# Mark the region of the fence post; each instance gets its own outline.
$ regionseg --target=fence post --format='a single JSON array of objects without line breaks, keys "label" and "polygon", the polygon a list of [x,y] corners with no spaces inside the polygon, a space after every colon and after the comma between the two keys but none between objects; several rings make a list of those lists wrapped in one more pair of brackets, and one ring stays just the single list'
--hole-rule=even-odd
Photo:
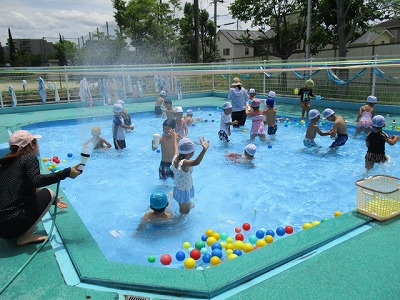
[{"label": "fence post", "polygon": [[3,104],[2,93],[1,88],[0,90],[0,98],[1,108],[5,107],[4,106]]},{"label": "fence post", "polygon": [[266,60],[263,60],[263,68],[264,72],[262,73],[263,77],[263,94],[265,97],[266,92],[265,91],[266,82],[265,77],[265,68]]},{"label": "fence post", "polygon": [[126,99],[126,90],[125,77],[124,70],[124,66],[123,64],[121,65],[122,73],[123,88],[123,92],[124,100]]},{"label": "fence post", "polygon": [[[215,89],[215,85],[214,73],[214,71],[212,74],[212,90],[214,93]],[[214,62],[210,63],[212,64],[212,70],[214,70],[214,66],[215,66]]]},{"label": "fence post", "polygon": [[[68,103],[70,103],[70,99],[69,84],[68,76],[67,72],[65,72],[66,89],[67,93],[67,97]],[[67,66],[64,66],[64,70],[66,71],[66,70]]]},{"label": "fence post", "polygon": [[376,79],[376,75],[374,69],[376,65],[376,62],[378,58],[378,56],[376,53],[374,56],[374,62],[375,60],[374,67],[373,69],[372,67],[372,82],[371,91],[371,95],[375,95]]}]

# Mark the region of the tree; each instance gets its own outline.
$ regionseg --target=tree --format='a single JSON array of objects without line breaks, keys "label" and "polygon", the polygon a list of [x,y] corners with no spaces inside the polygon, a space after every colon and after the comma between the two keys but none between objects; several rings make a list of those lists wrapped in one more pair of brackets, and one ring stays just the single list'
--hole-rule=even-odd
[{"label": "tree", "polygon": [[233,17],[245,22],[252,21],[252,26],[256,26],[260,27],[259,31],[264,34],[264,38],[260,40],[253,40],[250,36],[248,30],[246,35],[242,36],[242,40],[246,45],[267,48],[268,44],[271,46],[268,54],[278,57],[286,61],[294,52],[305,51],[299,48],[299,44],[304,38],[306,27],[306,20],[305,16],[306,8],[304,0],[299,1],[293,0],[284,1],[272,0],[263,1],[253,0],[236,0],[229,7]]},{"label": "tree", "polygon": [[167,3],[159,2],[156,0],[131,0],[127,3],[123,0],[113,0],[113,5],[116,11],[114,15],[116,21],[123,35],[127,37],[131,40],[131,45],[135,50],[135,58],[138,63],[153,63],[172,62],[174,54],[173,49],[175,48],[177,29],[177,21],[174,17],[173,11],[179,8],[179,1],[174,0]]},{"label": "tree", "polygon": [[8,28],[8,34],[9,38],[8,39],[9,53],[10,61],[11,65],[14,65],[16,60],[16,51],[15,44],[14,44],[10,28]]},{"label": "tree", "polygon": [[59,34],[59,42],[56,47],[56,45],[54,45],[54,47],[56,50],[56,58],[58,58],[59,62],[59,66],[67,66],[68,64],[68,62],[66,54],[66,49],[64,45],[64,41],[61,36],[61,34]]},{"label": "tree", "polygon": [[[185,3],[184,10],[184,15],[179,22],[180,32],[179,40],[181,60],[184,62],[191,63],[196,62],[196,45],[193,43],[195,35],[194,16],[194,5],[190,3]],[[216,29],[214,22],[209,19],[209,13],[203,9],[199,13],[199,35],[201,54],[200,52],[202,62],[213,62],[216,54],[216,46],[214,40]]]},{"label": "tree", "polygon": [[74,62],[78,53],[77,45],[70,41],[63,39],[61,35],[58,43],[53,44],[53,46],[56,50],[56,54],[55,57],[58,58],[60,67],[61,66],[66,66],[70,64],[70,63],[74,64]]},{"label": "tree", "polygon": [[5,64],[5,56],[4,49],[0,41],[0,66],[2,66],[2,68]]}]

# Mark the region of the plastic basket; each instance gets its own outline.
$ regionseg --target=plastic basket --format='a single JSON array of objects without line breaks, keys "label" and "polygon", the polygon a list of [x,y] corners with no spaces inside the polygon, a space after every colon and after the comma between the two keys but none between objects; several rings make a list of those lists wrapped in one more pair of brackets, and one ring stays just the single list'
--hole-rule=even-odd
[{"label": "plastic basket", "polygon": [[359,180],[354,183],[358,186],[357,193],[357,211],[380,221],[384,221],[394,217],[400,214],[400,178],[384,175],[377,175]]}]

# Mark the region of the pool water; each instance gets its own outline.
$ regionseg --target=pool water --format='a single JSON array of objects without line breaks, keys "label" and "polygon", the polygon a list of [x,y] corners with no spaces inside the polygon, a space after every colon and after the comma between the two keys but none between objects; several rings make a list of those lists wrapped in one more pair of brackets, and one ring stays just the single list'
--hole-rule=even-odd
[{"label": "pool water", "polygon": [[[209,228],[217,232],[225,232],[231,237],[235,236],[235,228],[246,222],[252,226],[245,236],[254,235],[258,229],[274,230],[278,227],[292,226],[295,232],[302,230],[303,223],[332,217],[335,211],[349,212],[356,207],[356,190],[355,181],[370,175],[385,174],[400,177],[398,167],[398,145],[386,147],[386,153],[392,157],[385,165],[376,165],[368,174],[364,167],[364,157],[366,150],[363,134],[355,139],[350,137],[345,146],[328,155],[327,150],[332,141],[329,137],[317,137],[316,141],[321,147],[318,153],[304,148],[302,142],[307,126],[294,118],[278,124],[277,137],[266,145],[256,139],[257,150],[253,167],[232,163],[224,157],[229,152],[243,153],[244,146],[248,143],[251,121],[247,120],[245,127],[232,130],[231,142],[227,147],[218,140],[219,121],[222,110],[215,107],[201,108],[193,107],[195,118],[203,118],[205,122],[201,122],[189,127],[189,136],[197,143],[195,156],[202,150],[197,140],[203,136],[210,141],[210,147],[200,165],[194,168],[193,177],[195,192],[194,207],[188,215],[180,217],[177,203],[171,197],[170,204],[175,218],[163,225],[149,225],[141,231],[135,230],[148,206],[151,193],[160,189],[169,194],[173,187],[173,179],[161,180],[157,177],[161,153],[151,150],[151,139],[155,132],[162,133],[162,123],[164,119],[155,117],[152,112],[131,114],[136,130],[126,134],[127,148],[119,152],[113,149],[93,152],[82,175],[75,180],[67,179],[61,182],[61,186],[70,202],[105,255],[110,261],[150,265],[147,259],[151,254],[158,258],[163,254],[170,254],[173,258],[170,266],[181,268],[183,264],[175,259],[176,251],[185,251],[182,244],[187,241],[193,246]],[[79,163],[82,143],[89,139],[92,126],[101,126],[102,136],[112,144],[111,124],[112,115],[106,117],[39,123],[24,128],[43,136],[40,142],[41,157],[59,156],[61,168]],[[321,124],[322,130],[328,130],[332,123]],[[355,132],[355,127],[349,126],[349,135]],[[157,258],[154,266],[161,266]]]}]

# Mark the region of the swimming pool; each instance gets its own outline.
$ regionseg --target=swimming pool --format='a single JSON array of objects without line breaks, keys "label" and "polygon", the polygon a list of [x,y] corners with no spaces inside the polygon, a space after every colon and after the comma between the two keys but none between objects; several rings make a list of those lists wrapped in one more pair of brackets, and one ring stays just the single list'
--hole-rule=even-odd
[{"label": "swimming pool", "polygon": [[[275,229],[279,226],[292,225],[298,232],[303,223],[329,217],[337,210],[346,211],[352,210],[355,205],[355,181],[365,176],[364,167],[365,144],[362,138],[349,140],[345,146],[336,153],[327,156],[325,152],[331,141],[328,137],[316,139],[322,147],[319,153],[303,151],[302,140],[306,129],[293,118],[290,124],[280,123],[275,141],[271,142],[271,149],[255,140],[258,147],[254,169],[229,163],[223,156],[229,151],[242,152],[249,136],[250,122],[246,124],[247,133],[237,129],[232,132],[232,144],[226,149],[217,139],[220,110],[215,107],[206,109],[194,107],[196,117],[201,117],[208,121],[189,128],[189,136],[195,140],[200,136],[210,139],[211,145],[201,165],[196,167],[193,175],[196,194],[195,207],[189,215],[178,222],[162,227],[152,226],[131,238],[148,204],[149,195],[156,189],[171,190],[174,182],[158,180],[158,168],[160,153],[151,151],[151,139],[154,132],[161,132],[162,119],[155,118],[152,113],[140,113],[132,115],[136,128],[134,132],[127,134],[127,149],[121,153],[111,150],[100,153],[93,153],[83,176],[75,180],[65,180],[61,185],[72,204],[108,259],[112,261],[146,264],[148,255],[160,256],[166,252],[174,256],[177,251],[182,250],[182,243],[188,241],[194,244],[208,228],[234,236],[234,228],[246,222],[250,223],[255,230],[262,228]],[[26,128],[42,135],[41,146],[41,157],[57,156],[68,161],[64,165],[79,163],[82,142],[90,138],[90,128],[95,125],[102,127],[102,136],[111,141],[111,116],[103,118],[41,123]],[[395,166],[398,160],[394,159],[385,166],[376,166],[370,174],[382,173],[398,176]],[[396,146],[386,148],[389,155],[399,150]],[[171,266],[182,267],[182,263],[174,260]],[[109,233],[117,231],[121,237],[115,237]],[[177,205],[171,200],[175,214]],[[75,154],[71,159],[67,157],[67,153]],[[195,150],[200,151],[200,146]]]}]

